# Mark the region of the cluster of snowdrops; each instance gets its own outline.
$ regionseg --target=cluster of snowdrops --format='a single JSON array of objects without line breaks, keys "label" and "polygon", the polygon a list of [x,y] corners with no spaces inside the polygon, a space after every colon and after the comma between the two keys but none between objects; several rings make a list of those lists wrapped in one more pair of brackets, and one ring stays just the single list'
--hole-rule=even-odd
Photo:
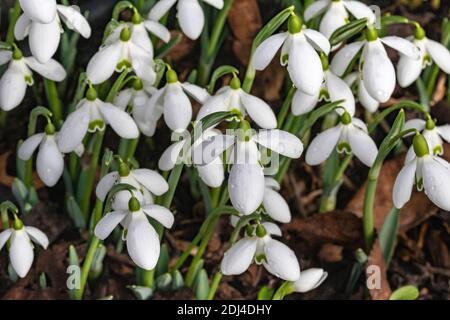
[{"label": "cluster of snowdrops", "polygon": [[[147,15],[131,2],[120,1],[114,12],[129,11],[130,21],[122,21],[117,14],[107,26],[102,45],[89,62],[77,90],[82,94],[67,117],[57,117],[55,82],[62,82],[67,76],[65,68],[54,58],[66,28],[88,39],[92,33],[89,23],[78,7],[57,4],[56,0],[20,0],[13,26],[14,41],[1,43],[0,64],[8,64],[0,80],[0,106],[5,112],[21,106],[28,86],[33,86],[33,71],[46,79],[46,90],[51,109],[37,107],[30,114],[29,136],[18,145],[17,155],[26,165],[24,181],[31,176],[34,153],[37,175],[47,187],[52,187],[62,179],[74,179],[68,184],[73,187],[79,173],[79,158],[86,152],[91,153],[90,166],[74,204],[88,222],[91,237],[82,272],[88,272],[99,243],[118,231],[130,257],[145,276],[152,277],[160,255],[164,228],[171,228],[175,217],[171,209],[171,202],[183,168],[194,170],[209,210],[204,223],[189,249],[200,243],[186,277],[186,284],[191,285],[202,276],[202,255],[220,216],[227,213],[234,230],[218,271],[208,288],[208,297],[213,298],[222,275],[240,275],[253,263],[262,264],[268,272],[285,281],[276,294],[280,298],[292,292],[306,292],[319,286],[328,275],[319,267],[301,271],[295,252],[278,239],[283,234],[278,224],[291,222],[291,214],[288,204],[278,191],[291,159],[300,159],[305,147],[305,162],[310,165],[320,165],[336,153],[348,158],[354,156],[369,167],[379,166],[386,155],[407,136],[413,137],[404,165],[395,182],[393,199],[396,209],[402,208],[410,199],[414,184],[439,208],[450,210],[450,165],[439,156],[443,153],[443,140],[450,142],[450,125],[437,126],[424,105],[410,101],[391,109],[400,111],[388,135],[378,149],[370,134],[381,118],[377,117],[374,125],[355,117],[356,100],[364,107],[366,114],[379,114],[378,107],[390,99],[396,85],[407,87],[414,83],[427,65],[435,64],[445,73],[450,73],[450,53],[444,45],[427,37],[422,26],[406,19],[386,19],[387,23],[409,23],[412,27],[412,36],[407,39],[387,35],[378,27],[379,19],[369,7],[359,1],[339,0],[319,0],[310,4],[300,14],[291,7],[283,10],[265,26],[255,40],[248,69],[243,79],[232,66],[221,66],[212,74],[210,86],[196,85],[194,76],[181,83],[175,70],[156,56],[155,44],[162,42],[167,48],[174,41],[164,23],[176,3],[176,18],[181,31],[193,41],[200,37],[207,19],[198,0],[159,0],[151,7]],[[6,201],[2,206],[3,231],[0,235],[0,247],[9,250],[10,269],[20,277],[27,276],[35,256],[33,242],[46,249],[50,241],[40,229],[24,225],[16,205]],[[286,67],[291,84],[288,95],[278,115],[266,102],[250,93],[256,71],[265,69],[280,50],[280,65]],[[133,155],[140,138],[153,136],[161,121],[172,131],[172,143],[159,158],[158,169],[141,168]],[[202,0],[217,9],[222,23],[212,31],[220,31],[233,0]],[[122,139],[115,155],[102,147],[105,130],[112,130]],[[308,141],[308,133],[317,120],[323,117],[333,120],[333,124]],[[369,246],[373,240],[373,216],[364,219],[366,242]],[[402,108],[410,107],[423,113],[423,119],[405,120]],[[182,278],[178,270],[191,253],[187,250],[178,260],[169,278]],[[396,49],[401,56],[395,68],[384,46]],[[27,39],[31,55],[26,58],[15,42]],[[231,78],[229,85],[216,90],[216,79],[226,75]],[[43,132],[35,132],[38,116],[47,121]],[[192,101],[201,105],[198,115],[193,115]],[[91,193],[95,190],[95,208],[90,208]],[[82,276],[81,297],[87,278]],[[97,168],[102,176],[96,181]]]}]

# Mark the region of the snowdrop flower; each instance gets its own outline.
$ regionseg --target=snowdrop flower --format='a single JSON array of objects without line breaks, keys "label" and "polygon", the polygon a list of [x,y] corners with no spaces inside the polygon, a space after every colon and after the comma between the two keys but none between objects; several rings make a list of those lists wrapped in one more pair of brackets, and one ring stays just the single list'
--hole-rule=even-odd
[{"label": "snowdrop flower", "polygon": [[350,88],[355,85],[357,92],[357,96],[358,100],[361,104],[368,112],[373,113],[379,109],[380,103],[371,96],[370,95],[364,85],[361,72],[354,72],[346,76],[344,80]]},{"label": "snowdrop flower", "polygon": [[437,206],[447,211],[450,211],[450,164],[440,157],[430,154],[427,142],[423,135],[417,133],[413,140],[413,148],[416,156],[408,162],[405,162],[405,166],[401,170],[398,175],[394,184],[393,193],[393,200],[395,207],[400,209],[410,200],[414,183],[419,191],[423,190],[430,200]]},{"label": "snowdrop flower", "polygon": [[277,120],[271,107],[261,99],[245,92],[241,88],[241,83],[238,77],[234,76],[229,86],[224,87],[219,90],[216,95],[207,100],[201,108],[197,116],[197,122],[208,115],[216,112],[227,111],[237,111],[245,117],[246,113],[259,127],[267,129],[274,129],[277,125]]},{"label": "snowdrop flower", "polygon": [[321,54],[322,65],[324,72],[324,81],[322,85],[322,90],[313,95],[309,95],[300,90],[297,89],[292,100],[292,113],[297,116],[308,113],[316,106],[319,100],[323,98],[327,101],[333,102],[341,100],[345,100],[342,104],[343,109],[340,108],[335,110],[340,114],[341,114],[345,111],[352,115],[355,113],[355,102],[352,91],[345,81],[336,76],[329,68],[328,63],[328,59],[325,55]]},{"label": "snowdrop flower", "polygon": [[362,48],[362,54],[360,60],[360,65],[362,65],[362,79],[365,88],[370,96],[377,101],[382,103],[387,101],[391,96],[395,88],[396,78],[394,67],[388,56],[383,44],[384,44],[415,60],[419,59],[419,51],[417,47],[407,40],[394,36],[388,36],[380,39],[375,28],[369,27],[366,31],[365,40],[355,42],[345,46],[337,52],[332,61],[331,66],[331,70],[338,76],[343,76],[348,66],[359,52]]},{"label": "snowdrop flower", "polygon": [[[220,131],[209,128],[202,133],[194,142],[191,147],[191,136],[185,137],[169,146],[163,153],[160,158],[158,164],[159,170],[168,171],[173,169],[177,163],[183,163],[186,165],[191,165],[195,156],[195,152],[201,152],[198,147],[201,146],[204,141],[214,136],[220,135]],[[209,163],[196,166],[199,176],[206,185],[212,188],[220,187],[225,177],[223,162],[221,157],[218,157]]]},{"label": "snowdrop flower", "polygon": [[132,69],[139,78],[153,84],[156,78],[156,73],[154,69],[154,64],[152,52],[147,51],[137,44],[132,41],[133,37],[133,30],[126,24],[122,24],[111,33],[106,40],[104,45],[100,49],[91,59],[88,64],[86,72],[88,77],[92,84],[99,84],[105,81],[111,77],[115,71],[120,72],[127,68]]},{"label": "snowdrop flower", "polygon": [[323,283],[328,276],[327,272],[320,268],[311,268],[301,272],[299,279],[292,283],[293,291],[300,293],[305,293],[315,289]]},{"label": "snowdrop flower", "polygon": [[108,237],[120,223],[125,229],[124,236],[127,246],[127,250],[131,258],[136,265],[146,270],[150,270],[154,269],[158,260],[160,252],[160,242],[158,234],[148,220],[147,216],[155,219],[165,227],[170,229],[173,224],[174,220],[173,214],[167,208],[157,205],[147,205],[141,206],[137,198],[133,197],[129,200],[128,208],[125,210],[118,210],[107,213],[98,223],[95,228],[94,232],[97,237],[102,240]]},{"label": "snowdrop flower", "polygon": [[56,0],[42,0],[38,2],[34,0],[19,0],[20,5],[25,14],[32,20],[40,23],[47,24],[51,22],[55,19],[57,12],[57,4]]},{"label": "snowdrop flower", "polygon": [[51,59],[47,62],[43,64],[38,62],[34,57],[23,57],[22,53],[16,46],[13,51],[14,52],[0,50],[0,65],[10,61],[7,69],[0,80],[0,108],[6,111],[9,111],[17,107],[23,101],[26,91],[27,85],[30,86],[34,84],[32,69],[46,78],[55,81],[62,81],[66,76],[66,72],[62,66],[55,60]]},{"label": "snowdrop flower", "polygon": [[422,69],[433,62],[443,71],[448,74],[450,74],[450,51],[445,46],[438,42],[427,38],[424,29],[417,25],[415,32],[413,42],[419,49],[420,59],[413,59],[406,55],[401,54],[397,67],[397,74],[399,85],[402,87],[407,87],[413,83],[414,81],[418,79],[421,73]]},{"label": "snowdrop flower", "polygon": [[[41,63],[45,63],[50,60],[56,52],[58,48],[63,30],[61,26],[61,19],[68,28],[75,31],[80,34],[85,38],[89,38],[91,34],[91,29],[85,17],[80,13],[80,9],[76,6],[71,6],[57,5],[55,1],[50,1],[46,0],[43,4],[35,4],[31,6],[35,12],[30,12],[30,7],[26,10],[24,9],[25,13],[20,16],[15,26],[14,32],[15,38],[20,41],[29,36],[29,44],[32,55]],[[48,17],[42,16],[42,11],[47,5],[52,7],[48,13]],[[55,13],[49,22],[48,19],[54,11],[52,10],[55,4],[58,15]],[[46,19],[39,19],[39,17],[44,18]],[[35,7],[41,7],[38,9]]]},{"label": "snowdrop flower", "polygon": [[[450,144],[450,125],[437,126],[430,116],[428,115],[426,120],[418,119],[412,119],[407,121],[404,126],[404,130],[411,129],[413,128],[421,132],[428,144],[429,149],[433,155],[442,155],[444,150],[443,147],[443,139]],[[407,162],[415,157],[414,148],[411,146],[408,151],[406,159]]]},{"label": "snowdrop flower", "polygon": [[[202,9],[199,0],[178,0],[177,11],[177,19],[183,33],[192,40],[196,40],[200,35],[203,29],[205,21],[205,17]],[[177,0],[159,0],[150,11],[148,17],[152,21],[159,21],[172,7],[177,1]],[[202,0],[206,3],[218,9],[222,9],[224,4],[223,0]]]},{"label": "snowdrop flower", "polygon": [[189,99],[188,95],[198,102],[203,103],[209,98],[209,94],[205,89],[189,83],[181,83],[178,81],[178,77],[175,71],[171,69],[169,69],[166,74],[167,85],[155,92],[149,101],[149,106],[145,119],[150,122],[157,121],[163,114],[165,123],[173,131],[181,131],[187,128],[192,118],[192,105]]},{"label": "snowdrop flower", "polygon": [[153,136],[155,132],[157,124],[157,119],[146,119],[145,115],[150,107],[149,106],[150,97],[158,90],[151,86],[145,84],[139,79],[134,80],[133,87],[122,90],[113,101],[114,105],[125,111],[129,105],[132,109],[131,113],[133,118],[142,134],[149,137]]},{"label": "snowdrop flower", "polygon": [[112,104],[104,102],[97,98],[97,92],[92,86],[87,90],[86,98],[80,101],[76,108],[76,110],[69,115],[61,128],[58,143],[59,148],[62,152],[66,153],[70,152],[80,145],[87,132],[94,132],[98,130],[104,130],[106,124],[110,124],[113,130],[121,137],[125,139],[136,139],[139,135],[139,131],[136,124],[129,114]]},{"label": "snowdrop flower", "polygon": [[0,251],[9,239],[10,244],[9,249],[9,256],[12,267],[19,277],[23,278],[26,276],[32,265],[34,258],[33,246],[32,241],[40,245],[45,249],[48,247],[49,241],[46,235],[37,228],[29,226],[24,226],[21,220],[16,217],[12,228],[7,229],[0,233]]},{"label": "snowdrop flower", "polygon": [[[166,181],[158,172],[148,169],[138,169],[130,170],[128,165],[121,161],[119,165],[118,171],[111,172],[104,176],[99,182],[96,188],[96,195],[99,200],[105,201],[106,197],[114,185],[119,184],[128,184],[136,188],[136,191],[133,191],[134,196],[143,204],[153,204],[153,195],[160,196],[168,191],[169,187]],[[128,207],[128,203],[131,197],[130,191],[118,191],[115,195],[112,207],[115,210],[124,210]]]},{"label": "snowdrop flower", "polygon": [[306,8],[304,15],[306,22],[324,13],[320,23],[319,31],[329,39],[334,31],[348,23],[349,19],[349,15],[348,12],[357,19],[367,18],[369,24],[375,23],[376,18],[374,13],[368,6],[363,3],[358,1],[342,0],[319,0],[314,2]]},{"label": "snowdrop flower", "polygon": [[230,249],[225,252],[221,265],[221,270],[224,275],[238,275],[245,272],[253,261],[258,264],[263,264],[267,271],[282,279],[290,281],[296,281],[300,276],[300,268],[295,254],[291,249],[281,242],[272,238],[271,235],[281,236],[281,230],[273,223],[258,224],[257,228],[249,227],[246,231],[246,236],[234,244]]},{"label": "snowdrop flower", "polygon": [[195,155],[202,155],[201,159],[198,158],[194,159],[194,163],[202,165],[207,164],[219,157],[224,151],[233,146],[232,151],[228,160],[232,165],[228,182],[228,189],[232,205],[242,214],[247,215],[253,213],[263,203],[265,191],[264,171],[260,163],[261,155],[259,150],[257,144],[272,151],[277,154],[292,158],[299,158],[303,150],[303,144],[296,136],[288,132],[276,129],[268,130],[261,130],[257,133],[252,130],[249,124],[245,119],[240,122],[241,129],[232,135],[214,135],[201,144],[201,152],[195,152]]},{"label": "snowdrop flower", "polygon": [[291,213],[288,205],[285,199],[277,192],[281,189],[279,183],[274,179],[270,177],[265,177],[265,188],[263,201],[263,205],[267,214],[273,219],[279,222],[284,223],[289,223],[291,220]]},{"label": "snowdrop flower", "polygon": [[284,32],[276,34],[266,39],[256,50],[252,58],[252,64],[256,70],[261,70],[265,69],[281,47],[281,64],[287,67],[291,80],[298,89],[311,96],[317,95],[321,88],[324,77],[321,61],[319,55],[316,50],[323,52],[327,56],[330,51],[330,44],[327,38],[317,31],[305,27],[299,17],[294,15],[290,19],[288,25],[288,32]]},{"label": "snowdrop flower", "polygon": [[337,147],[337,151],[341,153],[344,152],[348,154],[352,153],[367,166],[371,167],[378,153],[377,146],[369,135],[365,124],[359,119],[351,117],[349,113],[344,113],[341,117],[340,123],[337,126],[330,128],[319,134],[313,139],[306,153],[306,162],[310,165],[318,165],[327,159],[335,148]]}]

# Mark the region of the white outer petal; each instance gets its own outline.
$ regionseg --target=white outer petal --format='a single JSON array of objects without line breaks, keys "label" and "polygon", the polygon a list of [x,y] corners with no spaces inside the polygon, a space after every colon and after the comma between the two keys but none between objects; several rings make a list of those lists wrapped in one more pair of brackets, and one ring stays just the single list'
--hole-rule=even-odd
[{"label": "white outer petal", "polygon": [[319,91],[314,95],[309,95],[300,90],[297,89],[294,95],[291,108],[292,108],[292,113],[296,116],[302,115],[311,112],[317,104],[319,99],[320,91]]},{"label": "white outer petal", "polygon": [[388,37],[380,38],[381,42],[382,42],[388,46],[400,52],[400,53],[409,57],[416,60],[419,60],[420,56],[420,51],[418,47],[413,43],[407,40],[397,36],[386,36]]},{"label": "white outer petal", "polygon": [[5,230],[0,233],[0,250],[1,250],[9,239],[11,235],[14,230],[15,229],[10,228]]},{"label": "white outer petal", "polygon": [[323,269],[317,268],[310,268],[302,271],[299,279],[293,283],[294,288],[295,292],[304,293],[312,290],[316,288],[326,279],[328,274]]},{"label": "white outer petal", "polygon": [[437,206],[443,210],[450,211],[450,199],[449,195],[450,185],[450,166],[445,160],[441,159],[436,156],[428,156],[424,161],[422,169],[422,173],[424,190],[429,199]]},{"label": "white outer petal", "polygon": [[96,187],[96,195],[99,200],[104,201],[109,192],[113,186],[119,182],[119,175],[117,171],[115,171],[107,174],[99,181]]},{"label": "white outer petal", "polygon": [[48,24],[43,24],[36,22],[32,22],[30,26],[29,35],[29,44],[32,55],[41,63],[45,63],[53,57],[57,50],[59,45],[61,34],[61,28],[59,24],[59,19],[55,18],[54,21]]},{"label": "white outer petal", "polygon": [[362,161],[366,166],[371,167],[378,153],[378,150],[376,144],[368,134],[362,130],[352,125],[350,125],[348,129],[348,142],[352,150],[356,157]]},{"label": "white outer petal", "polygon": [[136,139],[139,135],[139,131],[135,122],[127,112],[121,110],[117,107],[109,103],[106,103],[99,100],[100,105],[99,106],[100,111],[106,123],[108,123],[119,136],[125,139]]},{"label": "white outer petal", "polygon": [[121,51],[122,45],[120,41],[119,41],[109,45],[103,47],[92,57],[87,66],[86,72],[89,80],[94,84],[99,84],[105,81],[112,76],[115,71],[121,55]]},{"label": "white outer petal", "polygon": [[178,21],[183,32],[189,39],[195,40],[199,37],[204,27],[205,19],[203,11],[200,5],[197,0],[178,0],[177,9],[177,15]]},{"label": "white outer petal", "polygon": [[224,166],[221,158],[219,156],[211,162],[205,165],[196,166],[198,171],[199,176],[205,184],[212,188],[217,188],[221,186],[225,178],[224,171]]},{"label": "white outer petal", "polygon": [[327,159],[330,155],[336,146],[338,142],[341,135],[342,127],[343,126],[339,125],[328,129],[319,134],[313,139],[308,148],[306,154],[305,161],[310,165],[317,165],[321,163]]},{"label": "white outer petal", "polygon": [[255,51],[253,56],[251,60],[253,67],[257,70],[262,70],[266,68],[273,59],[278,51],[281,47],[285,41],[288,36],[288,32],[283,32],[285,33],[280,33],[273,35],[269,37],[260,44]]},{"label": "white outer petal", "polygon": [[152,53],[145,50],[141,48],[141,47],[130,42],[129,45],[131,59],[131,63],[134,70],[138,77],[147,82],[153,84],[156,78],[156,73],[154,67],[153,57]]},{"label": "white outer petal", "polygon": [[177,84],[169,84],[167,85],[164,97],[164,119],[167,125],[172,131],[183,130],[187,128],[192,118],[192,106],[190,100],[184,92],[180,84],[176,83]]},{"label": "white outer petal", "polygon": [[25,13],[31,19],[38,22],[47,24],[52,22],[55,18],[57,13],[56,6],[56,0],[38,0],[40,1],[32,0],[20,0],[20,5],[22,9]]},{"label": "white outer petal", "polygon": [[18,106],[22,101],[24,97],[26,92],[27,84],[25,80],[25,76],[19,66],[13,62],[12,62],[6,71],[3,75],[0,80],[0,108],[6,111],[12,110]]},{"label": "white outer petal", "polygon": [[155,35],[166,43],[170,41],[171,35],[168,29],[163,25],[155,21],[147,20],[143,21],[145,27],[147,30]]},{"label": "white outer petal", "polygon": [[303,145],[300,139],[296,136],[286,131],[275,129],[270,130],[260,130],[258,134],[252,138],[259,144],[280,154],[290,158],[299,158],[303,151]]},{"label": "white outer petal", "polygon": [[322,33],[312,29],[304,29],[303,32],[306,37],[310,43],[316,50],[324,52],[327,56],[329,54],[331,47],[329,42],[326,36],[322,35]]},{"label": "white outer petal", "polygon": [[317,0],[319,1],[312,2],[306,9],[304,13],[305,22],[306,21],[308,21],[313,18],[323,13],[327,7],[330,3],[330,0]]},{"label": "white outer petal", "polygon": [[168,171],[170,170],[178,163],[181,152],[185,144],[184,140],[171,144],[165,151],[164,151],[160,158],[158,162],[158,168],[163,171]]},{"label": "white outer petal", "polygon": [[59,13],[69,29],[73,30],[80,34],[85,38],[90,38],[91,34],[91,28],[88,22],[84,16],[80,12],[78,6],[71,6],[57,5],[57,9]]},{"label": "white outer petal", "polygon": [[17,274],[22,278],[26,276],[32,265],[34,257],[33,249],[30,238],[24,229],[12,232],[10,240],[11,245],[9,249],[9,255],[12,266]]},{"label": "white outer petal", "polygon": [[169,188],[168,184],[164,178],[157,172],[153,170],[147,169],[136,169],[131,172],[132,176],[141,184],[148,190],[153,194],[158,196],[162,195],[167,192]]},{"label": "white outer petal", "polygon": [[[349,114],[353,116],[355,112],[355,102],[353,94],[351,90],[347,84],[341,79],[335,75],[330,71],[325,72],[325,76],[326,84],[330,98],[332,102],[340,100],[345,100],[342,105]],[[343,109],[336,109],[337,112],[341,114],[343,113]]]},{"label": "white outer petal", "polygon": [[27,233],[33,242],[37,243],[45,249],[47,249],[47,248],[49,244],[49,240],[45,233],[38,229],[34,227],[30,226],[25,226],[24,228]]},{"label": "white outer petal", "polygon": [[159,21],[170,9],[176,2],[178,0],[160,0],[153,6],[149,13],[148,18],[151,20],[155,21]]},{"label": "white outer petal", "polygon": [[415,179],[415,177],[417,164],[418,163],[414,160],[407,163],[400,171],[395,181],[393,189],[393,202],[396,208],[400,209],[410,200]]},{"label": "white outer petal", "polygon": [[30,159],[35,150],[39,145],[44,137],[44,133],[40,133],[32,136],[25,140],[21,145],[18,150],[18,154],[17,154],[20,159],[26,161]]},{"label": "white outer petal", "polygon": [[29,29],[32,22],[28,17],[26,14],[22,14],[18,19],[14,27],[14,36],[16,40],[21,41],[25,39],[29,34]]},{"label": "white outer petal", "polygon": [[171,228],[174,222],[174,216],[172,212],[163,206],[151,204],[152,205],[147,205],[142,207],[143,212],[148,215],[148,216],[153,218],[160,223],[166,228]]},{"label": "white outer petal", "polygon": [[60,131],[58,141],[58,145],[61,152],[66,153],[72,152],[74,150],[81,144],[88,130],[90,120],[89,113],[89,105],[82,105],[83,101],[79,104],[80,107],[69,115],[63,125]]},{"label": "white outer petal", "polygon": [[277,127],[277,120],[275,115],[271,107],[265,102],[261,99],[252,95],[248,94],[241,89],[239,93],[241,102],[249,116],[259,127],[267,129],[273,129]]},{"label": "white outer petal", "polygon": [[429,39],[428,38],[425,44],[427,50],[429,54],[433,60],[439,67],[439,68],[445,72],[445,73],[450,74],[450,53],[448,49],[440,43],[436,41]]},{"label": "white outer petal", "polygon": [[196,85],[185,82],[186,83],[181,83],[182,88],[195,100],[200,103],[205,103],[210,97],[210,96],[207,90]]},{"label": "white outer petal", "polygon": [[329,8],[324,15],[320,23],[319,31],[327,38],[329,39],[333,33],[335,31],[346,24],[348,20],[348,15],[343,4],[343,1],[335,2],[337,1],[332,1]]},{"label": "white outer petal", "polygon": [[37,61],[34,57],[27,57],[29,58],[24,58],[28,66],[35,71],[40,74],[44,77],[51,80],[59,82],[64,80],[66,78],[67,74],[64,68],[60,63],[53,59],[48,60],[46,63],[41,63]]},{"label": "white outer petal", "polygon": [[266,242],[264,247],[264,251],[269,268],[271,273],[282,279],[290,281],[295,281],[299,279],[300,275],[300,269],[297,258],[292,250],[284,244],[277,240],[271,239]]},{"label": "white outer petal", "polygon": [[119,210],[117,211],[113,211],[106,214],[102,218],[96,225],[94,230],[95,236],[102,240],[106,239],[113,231],[119,224],[120,222],[124,220],[128,212],[124,210]]},{"label": "white outer petal", "polygon": [[63,156],[58,147],[54,136],[46,136],[41,144],[37,155],[36,164],[37,172],[42,181],[48,186],[51,187],[55,185],[58,181],[62,175],[64,168],[64,161]]},{"label": "white outer petal", "polygon": [[266,187],[265,190],[263,204],[269,216],[273,219],[282,223],[289,223],[291,220],[291,213],[288,205],[285,199],[277,192],[271,189]]},{"label": "white outer petal", "polygon": [[378,110],[379,105],[380,103],[371,96],[370,95],[367,91],[364,85],[363,81],[359,81],[358,88],[358,98],[360,102],[366,110],[372,113]]},{"label": "white outer petal", "polygon": [[364,45],[365,41],[357,41],[343,47],[343,48],[338,51],[332,60],[330,66],[331,71],[338,76],[343,76],[346,70],[350,63],[358,53]]},{"label": "white outer petal", "polygon": [[221,263],[221,270],[224,275],[236,275],[244,273],[248,269],[254,258],[256,252],[257,242],[257,238],[243,238],[234,244],[230,249],[225,252],[223,259]]},{"label": "white outer petal", "polygon": [[345,0],[343,2],[346,8],[356,19],[367,18],[369,24],[373,24],[375,22],[376,18],[374,13],[371,9],[370,7],[359,1],[353,1]]},{"label": "white outer petal", "polygon": [[223,8],[224,4],[224,1],[222,0],[202,0],[205,2],[219,10]]}]

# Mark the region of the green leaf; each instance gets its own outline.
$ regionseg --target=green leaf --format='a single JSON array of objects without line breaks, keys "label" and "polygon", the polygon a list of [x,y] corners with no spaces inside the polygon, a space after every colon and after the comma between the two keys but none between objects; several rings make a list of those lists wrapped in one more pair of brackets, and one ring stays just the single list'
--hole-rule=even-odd
[{"label": "green leaf", "polygon": [[410,20],[407,18],[402,16],[396,15],[385,15],[380,18],[380,23],[382,27],[388,26],[392,24],[405,24],[410,23]]},{"label": "green leaf", "polygon": [[80,208],[78,204],[73,196],[68,196],[66,200],[66,208],[70,218],[71,218],[75,226],[79,229],[85,229],[86,225],[86,222],[83,213]]},{"label": "green leaf", "polygon": [[159,290],[166,290],[170,289],[172,282],[172,277],[170,273],[165,273],[156,278],[156,288]]},{"label": "green leaf", "polygon": [[394,291],[391,295],[389,299],[390,300],[416,300],[419,296],[419,291],[417,287],[412,285],[408,285],[400,288]]},{"label": "green leaf", "polygon": [[365,18],[361,18],[363,19],[354,20],[348,23],[334,31],[330,38],[330,42],[331,46],[334,46],[342,42],[347,40],[352,37],[360,33],[365,28],[367,24],[367,19]]},{"label": "green leaf", "polygon": [[43,272],[42,271],[39,277],[39,285],[41,289],[45,289],[47,286],[47,281],[46,274]]},{"label": "green leaf", "polygon": [[214,91],[215,85],[218,79],[227,74],[232,74],[232,73],[236,74],[240,73],[238,69],[232,66],[226,65],[224,65],[219,67],[212,73],[211,79],[207,89],[211,95]]},{"label": "green leaf", "polygon": [[31,112],[29,117],[28,130],[28,137],[29,137],[35,134],[36,130],[36,126],[37,120],[39,116],[45,116],[51,118],[52,114],[50,110],[42,106],[38,106],[34,108],[33,108]]},{"label": "green leaf", "polygon": [[166,244],[162,244],[161,246],[160,255],[157,263],[155,269],[155,273],[156,277],[157,277],[164,274],[168,271],[170,258],[168,248]]},{"label": "green leaf", "polygon": [[301,131],[299,135],[301,137],[303,137],[306,132],[315,124],[317,120],[326,115],[332,111],[340,107],[342,107],[342,102],[343,104],[344,100],[341,100],[330,103],[328,103],[316,109],[312,112],[310,114],[306,121],[306,124],[303,126]]},{"label": "green leaf", "polygon": [[175,290],[176,290],[184,286],[184,280],[182,275],[180,271],[176,269],[172,273],[172,289]]},{"label": "green leaf", "polygon": [[258,293],[257,298],[257,300],[271,300],[273,296],[274,292],[274,289],[269,287],[270,286],[263,286]]},{"label": "green leaf", "polygon": [[207,299],[210,287],[207,273],[205,269],[201,269],[197,277],[195,288],[196,299],[199,300],[205,300]]},{"label": "green leaf", "polygon": [[121,183],[113,186],[109,192],[106,200],[104,203],[106,204],[104,209],[104,213],[105,211],[107,213],[111,211],[112,201],[114,197],[118,192],[127,190],[130,191],[134,191],[136,190],[134,186],[133,186],[129,184]]},{"label": "green leaf", "polygon": [[20,179],[16,178],[15,178],[12,184],[12,193],[18,203],[20,207],[23,212],[29,212],[25,209],[29,208],[26,205],[28,191],[25,185]]},{"label": "green leaf", "polygon": [[220,112],[216,112],[208,115],[203,118],[194,126],[193,133],[193,138],[192,142],[194,142],[200,137],[203,132],[209,128],[214,126],[227,119],[229,119],[235,116],[236,116],[236,114],[232,112],[226,111],[222,111]]},{"label": "green leaf", "polygon": [[100,244],[97,248],[95,252],[94,256],[89,272],[89,280],[92,281],[96,280],[101,274],[103,270],[103,261],[105,257],[106,253],[106,249],[104,245]]},{"label": "green leaf", "polygon": [[128,290],[129,288],[138,300],[147,300],[151,298],[153,294],[153,289],[148,287],[142,286],[130,285],[132,286],[127,286]]},{"label": "green leaf", "polygon": [[395,248],[399,223],[400,216],[400,212],[398,208],[393,207],[390,211],[386,217],[379,235],[380,245],[386,264],[389,265]]}]

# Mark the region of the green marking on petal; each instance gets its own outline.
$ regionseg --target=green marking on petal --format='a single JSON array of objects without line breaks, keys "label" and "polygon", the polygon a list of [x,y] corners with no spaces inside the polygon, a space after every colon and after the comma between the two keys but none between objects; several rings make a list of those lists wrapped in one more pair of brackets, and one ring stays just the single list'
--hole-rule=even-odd
[{"label": "green marking on petal", "polygon": [[105,129],[105,124],[103,120],[98,119],[90,122],[88,130],[89,132],[102,131]]},{"label": "green marking on petal", "polygon": [[347,142],[342,142],[337,145],[337,151],[340,153],[352,154],[352,150],[350,146]]}]

